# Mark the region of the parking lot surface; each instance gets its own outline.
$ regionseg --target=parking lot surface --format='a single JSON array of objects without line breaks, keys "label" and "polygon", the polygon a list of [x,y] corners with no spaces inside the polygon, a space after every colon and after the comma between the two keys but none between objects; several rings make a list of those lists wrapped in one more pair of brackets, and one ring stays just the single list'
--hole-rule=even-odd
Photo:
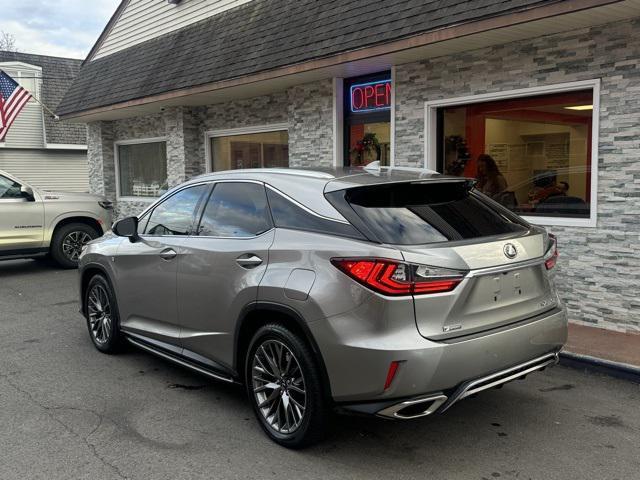
[{"label": "parking lot surface", "polygon": [[215,382],[133,349],[115,357],[98,353],[90,342],[84,320],[77,311],[76,271],[63,271],[45,263],[28,260],[0,262],[0,479],[90,479],[275,478],[283,479],[408,478],[433,479],[640,479],[640,385],[559,366],[457,404],[445,414],[410,422],[393,422],[380,419],[336,416],[326,442],[303,451],[288,451],[270,442],[259,429],[242,388]]}]

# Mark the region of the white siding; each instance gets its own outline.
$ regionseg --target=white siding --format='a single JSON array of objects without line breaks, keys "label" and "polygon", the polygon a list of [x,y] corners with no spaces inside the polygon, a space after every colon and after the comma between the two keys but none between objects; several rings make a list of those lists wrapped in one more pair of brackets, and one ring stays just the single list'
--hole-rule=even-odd
[{"label": "white siding", "polygon": [[170,4],[165,0],[131,0],[93,57],[95,59],[108,55],[145,41],[179,29],[250,1],[252,0],[183,0],[177,5]]},{"label": "white siding", "polygon": [[12,149],[0,148],[0,169],[13,175],[38,188],[52,190],[61,190],[79,192],[88,192],[88,167],[86,151],[63,151]]},{"label": "white siding", "polygon": [[[4,147],[17,148],[43,148],[45,143],[43,111],[41,105],[31,98],[15,119],[6,136],[4,142]],[[6,62],[0,64],[0,68],[31,93],[34,97],[39,99],[41,94],[41,77],[42,75],[40,67],[19,62]]]},{"label": "white siding", "polygon": [[18,148],[40,148],[44,147],[44,129],[42,108],[34,100],[30,100],[23,108],[16,118],[8,131],[4,141],[5,147]]}]

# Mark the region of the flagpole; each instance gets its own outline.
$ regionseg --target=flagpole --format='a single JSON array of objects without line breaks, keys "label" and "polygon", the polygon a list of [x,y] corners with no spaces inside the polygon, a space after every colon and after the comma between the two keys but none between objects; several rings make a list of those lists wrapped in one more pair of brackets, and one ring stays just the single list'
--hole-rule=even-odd
[{"label": "flagpole", "polygon": [[37,98],[33,95],[30,97],[40,104],[43,108],[45,110],[56,120],[59,120],[59,116],[57,115],[43,103]]}]

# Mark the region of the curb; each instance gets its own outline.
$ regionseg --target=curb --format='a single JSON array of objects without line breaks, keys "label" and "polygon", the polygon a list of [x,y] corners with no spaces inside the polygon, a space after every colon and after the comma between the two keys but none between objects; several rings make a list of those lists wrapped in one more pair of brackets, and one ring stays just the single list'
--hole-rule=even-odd
[{"label": "curb", "polygon": [[563,351],[560,354],[560,364],[568,367],[600,373],[634,382],[635,383],[640,383],[640,367],[635,366],[628,364],[575,353]]}]

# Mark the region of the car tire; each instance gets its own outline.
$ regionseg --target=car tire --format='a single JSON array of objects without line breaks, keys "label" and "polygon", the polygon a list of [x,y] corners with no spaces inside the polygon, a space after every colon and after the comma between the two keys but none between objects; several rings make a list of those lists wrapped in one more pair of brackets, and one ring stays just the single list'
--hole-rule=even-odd
[{"label": "car tire", "polygon": [[99,351],[109,354],[116,353],[122,349],[123,341],[119,325],[119,318],[117,305],[114,293],[109,282],[103,275],[97,274],[90,279],[85,292],[84,302],[87,325],[90,337],[94,345]]},{"label": "car tire", "polygon": [[99,232],[90,226],[82,223],[71,223],[55,229],[52,239],[50,250],[51,255],[57,264],[64,268],[77,268],[78,264],[78,259],[82,246],[89,241],[99,237]]},{"label": "car tire", "polygon": [[324,436],[329,417],[329,412],[320,369],[314,356],[304,340],[281,324],[273,323],[261,327],[255,334],[249,347],[246,362],[245,381],[248,395],[255,414],[264,431],[275,442],[285,447],[295,449],[306,447],[321,440]]}]

